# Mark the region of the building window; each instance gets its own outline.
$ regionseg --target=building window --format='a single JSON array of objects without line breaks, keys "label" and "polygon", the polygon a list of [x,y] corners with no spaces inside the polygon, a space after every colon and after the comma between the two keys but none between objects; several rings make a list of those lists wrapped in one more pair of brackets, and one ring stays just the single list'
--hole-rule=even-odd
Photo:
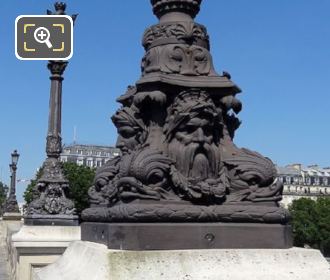
[{"label": "building window", "polygon": [[315,177],[315,185],[319,185],[320,183],[319,177]]},{"label": "building window", "polygon": [[316,179],[313,175],[311,178],[311,185],[315,185]]},{"label": "building window", "polygon": [[286,176],[286,182],[287,184],[291,184],[291,177],[290,176]]},{"label": "building window", "polygon": [[311,178],[309,177],[306,178],[306,183],[307,185],[311,185]]}]

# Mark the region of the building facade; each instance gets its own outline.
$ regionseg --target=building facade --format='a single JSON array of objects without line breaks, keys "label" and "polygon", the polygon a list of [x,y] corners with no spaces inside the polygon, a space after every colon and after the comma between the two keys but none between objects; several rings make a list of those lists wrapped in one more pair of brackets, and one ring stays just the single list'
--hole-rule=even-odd
[{"label": "building facade", "polygon": [[93,168],[101,167],[109,160],[115,157],[120,155],[120,150],[114,147],[110,146],[92,145],[73,144],[71,145],[64,145],[60,158],[62,162],[73,162],[79,165],[84,165]]},{"label": "building facade", "polygon": [[278,174],[278,178],[284,185],[283,195],[283,199],[281,203],[286,207],[294,200],[303,197],[307,197],[313,199],[315,199],[319,197],[330,196],[330,167],[322,168],[317,165],[312,165],[306,167],[300,164],[292,164],[285,167],[277,167]]}]

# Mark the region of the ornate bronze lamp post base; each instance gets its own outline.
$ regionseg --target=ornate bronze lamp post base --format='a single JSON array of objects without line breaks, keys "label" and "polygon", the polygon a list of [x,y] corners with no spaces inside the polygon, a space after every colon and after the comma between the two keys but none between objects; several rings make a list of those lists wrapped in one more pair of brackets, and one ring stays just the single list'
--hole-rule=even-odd
[{"label": "ornate bronze lamp post base", "polygon": [[212,60],[209,38],[206,27],[193,21],[200,9],[201,0],[151,0],[154,14],[159,18],[159,23],[146,29],[142,42],[146,52],[142,60],[142,75],[138,82],[117,100],[123,105],[112,118],[119,134],[117,145],[122,151],[122,155],[110,161],[97,171],[93,186],[89,190],[90,208],[83,211],[82,218],[85,222],[82,226],[83,239],[107,244],[111,248],[120,248],[142,250],[148,249],[203,248],[288,248],[292,246],[288,211],[278,206],[282,196],[283,185],[276,181],[276,169],[272,161],[256,152],[236,146],[233,141],[236,131],[241,124],[237,116],[243,106],[236,96],[241,90],[232,82],[230,74],[224,71],[220,76],[215,70]]}]

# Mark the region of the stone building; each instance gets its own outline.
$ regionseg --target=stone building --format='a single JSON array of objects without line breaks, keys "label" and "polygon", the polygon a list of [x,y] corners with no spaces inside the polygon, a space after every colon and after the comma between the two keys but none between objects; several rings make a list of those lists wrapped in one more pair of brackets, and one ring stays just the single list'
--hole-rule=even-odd
[{"label": "stone building", "polygon": [[322,168],[317,165],[311,165],[306,167],[300,164],[293,164],[283,167],[277,166],[278,176],[278,180],[284,183],[283,197],[282,204],[286,207],[295,199],[303,197],[307,197],[313,199],[324,196],[330,196],[330,167]]},{"label": "stone building", "polygon": [[60,158],[62,162],[73,162],[79,165],[83,165],[91,167],[100,167],[106,163],[109,160],[119,155],[120,154],[120,150],[116,148],[111,146],[92,145],[74,144],[64,146]]}]

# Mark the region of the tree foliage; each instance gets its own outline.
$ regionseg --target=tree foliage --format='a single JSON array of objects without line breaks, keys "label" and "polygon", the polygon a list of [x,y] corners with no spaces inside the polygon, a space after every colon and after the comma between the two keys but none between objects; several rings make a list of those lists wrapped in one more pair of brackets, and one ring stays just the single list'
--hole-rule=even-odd
[{"label": "tree foliage", "polygon": [[37,172],[35,176],[35,179],[32,179],[30,183],[27,187],[23,195],[24,199],[26,203],[27,204],[31,203],[33,199],[33,195],[32,191],[35,186],[36,186],[38,179],[40,179],[40,178],[42,174],[42,168],[40,168]]},{"label": "tree foliage", "polygon": [[8,188],[4,183],[0,182],[0,215],[3,211],[3,208],[5,203],[8,190]]},{"label": "tree foliage", "polygon": [[[76,208],[79,215],[81,211],[88,207],[88,188],[92,185],[95,174],[95,170],[85,166],[80,166],[74,163],[70,162],[65,162],[67,163],[63,163],[63,170],[65,175],[69,182],[70,187],[69,196],[74,202]],[[24,194],[24,199],[28,205],[32,200],[32,190],[36,185],[38,180],[42,174],[42,169],[39,169],[34,180],[29,184]]]},{"label": "tree foliage", "polygon": [[323,198],[319,198],[315,201],[311,199],[306,198],[302,198],[293,201],[291,205],[289,206],[289,210],[292,216],[292,223],[293,229],[294,245],[300,247],[307,245],[313,248],[319,249],[326,255],[330,255],[330,198],[325,197]]},{"label": "tree foliage", "polygon": [[66,162],[63,166],[65,176],[69,180],[70,188],[70,198],[74,201],[78,214],[80,214],[82,210],[86,209],[89,205],[88,198],[88,189],[92,186],[95,173],[95,169],[85,166],[80,166],[74,163],[70,162]]}]

